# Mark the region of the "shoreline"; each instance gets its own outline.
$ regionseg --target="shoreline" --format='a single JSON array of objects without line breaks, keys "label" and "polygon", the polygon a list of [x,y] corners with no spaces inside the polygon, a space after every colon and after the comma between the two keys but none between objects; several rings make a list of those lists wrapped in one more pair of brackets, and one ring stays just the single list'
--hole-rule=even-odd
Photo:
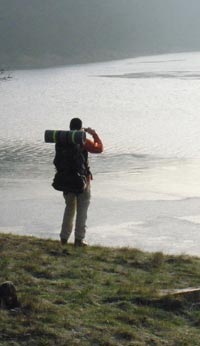
[{"label": "shoreline", "polygon": [[[98,233],[89,234],[89,230],[86,238],[87,244],[88,242],[88,247],[97,247],[111,249],[119,250],[125,248],[132,250],[137,250],[146,253],[154,253],[161,252],[165,256],[187,256],[196,258],[200,259],[200,255],[199,251],[185,251],[185,247],[183,250],[177,249],[177,245],[172,244],[170,239],[168,241],[169,245],[159,246],[155,240],[153,245],[149,235],[149,240],[144,246],[143,239],[145,235],[141,236],[141,239],[136,240],[139,236],[139,232],[135,235],[129,236],[127,240],[119,239],[117,242],[113,237],[109,239],[104,234],[103,239],[98,238]],[[51,241],[60,243],[59,230],[51,235],[47,234],[41,232],[36,234],[31,233],[29,234],[22,229],[17,232],[13,232],[8,228],[3,231],[3,227],[0,227],[0,236],[23,237],[31,238],[43,241]],[[72,246],[74,242],[74,236],[73,231],[70,237],[68,245]],[[126,231],[122,228],[123,237]],[[107,227],[100,227],[105,229]],[[109,231],[106,232],[109,234]],[[181,237],[181,231],[180,234]]]},{"label": "shoreline", "polygon": [[56,64],[51,64],[39,65],[41,64],[35,65],[21,65],[17,66],[5,67],[5,65],[2,69],[6,72],[25,71],[47,70],[50,69],[58,69],[75,67],[91,65],[106,64],[129,60],[141,58],[148,58],[157,57],[168,56],[172,56],[175,54],[195,54],[200,52],[199,50],[194,50],[196,51],[190,50],[187,51],[183,50],[177,50],[173,51],[151,52],[146,53],[136,54],[130,55],[132,56],[118,57],[114,58],[114,57],[105,58],[105,59],[78,62],[72,62]]},{"label": "shoreline", "polygon": [[[107,245],[96,244],[92,243],[94,244],[87,244],[89,245],[85,248],[79,250],[83,251],[85,250],[98,248],[107,250],[108,251],[114,251],[119,252],[124,250],[131,251],[135,251],[139,253],[149,256],[148,255],[160,254],[165,257],[181,257],[192,258],[196,259],[200,261],[200,256],[183,253],[176,254],[172,253],[164,253],[161,251],[150,251],[152,250],[147,251],[134,247],[133,247],[126,245],[119,246]],[[42,244],[43,243],[48,242],[55,245],[58,250],[59,248],[62,253],[62,250],[68,248],[72,249],[74,244],[74,243],[71,239],[65,246],[61,245],[60,239],[58,234],[58,239],[47,237],[42,237],[34,235],[24,234],[14,234],[10,232],[5,232],[0,231],[0,240],[8,238],[9,239],[13,239],[13,241],[20,241],[20,239],[23,241],[29,240],[34,242],[34,241]]]}]

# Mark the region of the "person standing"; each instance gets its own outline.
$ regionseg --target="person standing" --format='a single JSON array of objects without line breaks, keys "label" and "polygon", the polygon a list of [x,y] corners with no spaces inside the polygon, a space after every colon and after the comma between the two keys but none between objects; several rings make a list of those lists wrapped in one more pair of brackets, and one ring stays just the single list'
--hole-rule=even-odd
[{"label": "person standing", "polygon": [[82,128],[82,120],[78,118],[73,118],[70,122],[70,130],[82,130],[84,131],[93,137],[93,140],[87,139],[86,140],[85,144],[82,145],[81,150],[81,154],[84,160],[86,181],[86,186],[83,192],[79,193],[69,192],[64,192],[63,195],[66,203],[60,235],[60,240],[62,245],[66,245],[71,234],[73,229],[74,220],[75,218],[75,239],[74,244],[76,247],[80,247],[87,246],[87,243],[85,242],[86,228],[86,224],[88,208],[90,204],[91,194],[91,185],[92,175],[90,171],[88,160],[88,153],[97,154],[103,152],[103,145],[101,140],[94,129],[90,128]]}]

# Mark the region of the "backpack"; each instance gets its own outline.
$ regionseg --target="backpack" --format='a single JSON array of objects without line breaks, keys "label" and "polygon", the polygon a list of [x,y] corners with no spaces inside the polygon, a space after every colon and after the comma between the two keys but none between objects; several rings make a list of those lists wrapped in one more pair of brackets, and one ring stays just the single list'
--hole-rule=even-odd
[{"label": "backpack", "polygon": [[53,162],[56,169],[56,173],[52,185],[56,190],[66,193],[70,192],[75,193],[81,193],[85,190],[87,182],[87,178],[90,173],[88,163],[88,154],[86,150],[79,144],[68,144],[64,145],[60,144],[55,144],[55,157]]}]

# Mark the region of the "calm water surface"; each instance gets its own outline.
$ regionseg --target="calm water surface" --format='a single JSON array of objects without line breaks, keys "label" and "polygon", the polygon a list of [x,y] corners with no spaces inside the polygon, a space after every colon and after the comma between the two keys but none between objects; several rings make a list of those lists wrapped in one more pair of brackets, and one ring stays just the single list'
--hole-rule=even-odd
[{"label": "calm water surface", "polygon": [[92,155],[91,165],[94,175],[93,190],[93,202],[90,208],[88,223],[88,239],[90,243],[120,246],[133,246],[152,251],[160,250],[172,253],[189,253],[200,255],[199,243],[200,237],[199,229],[200,223],[200,120],[198,112],[200,105],[199,91],[200,75],[200,53],[183,53],[124,60],[106,63],[30,71],[13,71],[11,80],[0,83],[1,125],[0,154],[1,187],[0,231],[27,234],[58,239],[64,204],[61,194],[50,188],[54,172],[52,162],[54,154],[53,145],[44,143],[43,136],[45,129],[67,129],[70,119],[77,116],[82,118],[85,126],[90,126],[96,129],[104,143],[105,151],[102,155]]}]

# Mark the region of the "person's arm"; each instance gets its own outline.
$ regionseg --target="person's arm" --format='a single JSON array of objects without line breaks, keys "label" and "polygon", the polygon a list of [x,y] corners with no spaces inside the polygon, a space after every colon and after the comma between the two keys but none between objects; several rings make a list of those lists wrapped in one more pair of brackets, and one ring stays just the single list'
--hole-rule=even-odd
[{"label": "person's arm", "polygon": [[84,147],[88,152],[93,153],[102,153],[103,151],[103,144],[101,140],[97,134],[96,131],[90,128],[85,129],[85,131],[91,135],[92,135],[93,139],[93,141],[89,140],[91,139],[86,139],[86,143],[85,143]]}]

